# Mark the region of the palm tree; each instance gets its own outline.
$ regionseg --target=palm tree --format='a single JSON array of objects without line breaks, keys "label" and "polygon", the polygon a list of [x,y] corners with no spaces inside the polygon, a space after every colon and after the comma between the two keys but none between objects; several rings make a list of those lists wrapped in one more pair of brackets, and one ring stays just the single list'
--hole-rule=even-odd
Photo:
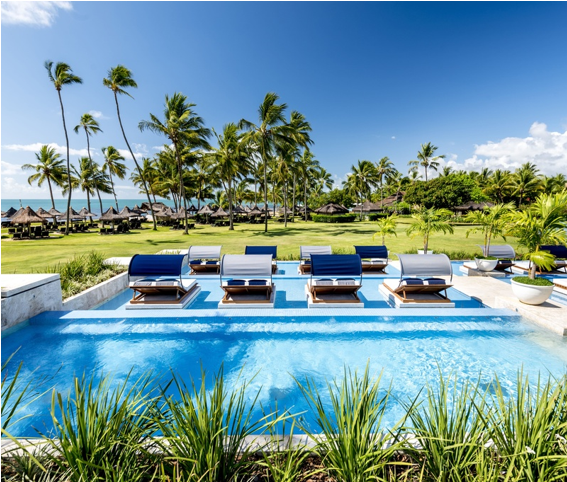
[{"label": "palm tree", "polygon": [[383,208],[383,188],[384,180],[392,177],[397,171],[393,164],[387,156],[380,159],[376,164],[375,169],[376,177],[380,186],[380,197],[381,203],[380,207]]},{"label": "palm tree", "polygon": [[385,245],[385,237],[389,235],[393,235],[397,237],[396,227],[397,217],[395,214],[391,215],[381,219],[377,222],[378,230],[373,236],[373,241],[376,236],[381,236],[382,240],[382,245]]},{"label": "palm tree", "polygon": [[304,149],[302,156],[298,159],[297,168],[303,183],[304,199],[304,220],[307,221],[308,215],[307,209],[308,205],[307,201],[308,197],[307,194],[307,190],[308,184],[310,184],[314,175],[319,167],[319,163],[314,157],[313,153],[309,149]]},{"label": "palm tree", "polygon": [[[377,179],[375,166],[369,161],[365,160],[359,161],[357,165],[351,165],[351,172],[344,183],[345,189],[348,194],[355,196],[358,200],[360,205],[362,205],[363,201],[370,198],[372,187],[377,186]],[[360,211],[360,217],[362,220],[362,208]]]},{"label": "palm tree", "polygon": [[408,163],[409,166],[411,166],[411,170],[417,170],[419,166],[423,167],[425,172],[425,180],[427,183],[428,177],[428,169],[432,169],[436,171],[439,165],[438,160],[447,157],[444,155],[434,156],[434,152],[439,148],[435,146],[430,142],[426,144],[421,144],[421,150],[417,153],[417,160],[413,160]]},{"label": "palm tree", "polygon": [[439,176],[440,177],[447,177],[453,174],[454,174],[454,169],[450,166],[444,166]]},{"label": "palm tree", "polygon": [[510,171],[496,170],[489,179],[487,185],[482,191],[492,199],[496,200],[500,203],[504,203],[506,198],[510,197],[513,187]]},{"label": "palm tree", "polygon": [[530,163],[526,163],[516,170],[511,180],[512,187],[514,188],[514,195],[519,196],[518,206],[521,206],[525,198],[533,198],[534,195],[541,190],[541,181],[537,174],[538,171],[536,166]]},{"label": "palm tree", "polygon": [[167,94],[165,98],[164,118],[163,122],[154,115],[150,113],[150,121],[142,120],[139,124],[140,131],[149,130],[155,133],[165,135],[173,144],[177,161],[180,181],[179,186],[179,198],[183,200],[185,209],[184,224],[185,228],[183,233],[188,234],[187,206],[183,180],[182,153],[183,149],[208,148],[210,147],[207,141],[211,134],[210,130],[204,127],[204,121],[192,109],[196,105],[191,103],[187,103],[187,97],[180,93],[175,93],[170,98]]},{"label": "palm tree", "polygon": [[108,174],[112,190],[115,200],[116,209],[119,210],[115,188],[112,176],[114,174],[118,178],[123,180],[126,176],[127,168],[124,162],[119,162],[125,160],[124,156],[122,156],[118,150],[112,146],[102,147],[102,152],[105,160],[102,166],[103,173],[104,172],[108,171]]},{"label": "palm tree", "polygon": [[243,142],[243,135],[238,132],[238,126],[233,123],[228,123],[223,127],[223,132],[220,136],[213,130],[218,142],[218,147],[212,149],[211,157],[212,163],[212,168],[222,184],[228,198],[229,216],[229,230],[234,230],[233,221],[233,184],[237,179],[245,176],[249,171],[251,167],[250,154],[249,149],[247,144]]},{"label": "palm tree", "polygon": [[[250,144],[260,155],[263,166],[264,190],[264,201],[265,209],[268,210],[268,197],[267,186],[268,182],[267,169],[268,161],[272,158],[274,147],[279,144],[294,142],[292,136],[297,134],[297,130],[290,126],[286,121],[284,114],[287,107],[286,103],[281,104],[277,104],[279,97],[276,93],[268,92],[258,110],[259,115],[258,124],[242,119],[239,124],[239,128],[249,131],[244,138],[245,142]],[[265,227],[264,232],[268,232],[268,216],[265,216]]]},{"label": "palm tree", "polygon": [[484,249],[483,253],[489,253],[490,246],[492,238],[496,236],[500,236],[505,240],[504,232],[508,215],[514,208],[513,202],[505,204],[498,204],[480,211],[471,211],[465,216],[465,220],[476,226],[466,231],[466,238],[471,233],[482,232],[484,239]]},{"label": "palm tree", "polygon": [[93,165],[92,160],[88,157],[83,157],[79,159],[79,166],[78,170],[73,164],[72,171],[74,175],[73,183],[73,187],[79,189],[87,194],[87,207],[90,213],[91,211],[91,196],[94,195],[96,188],[96,169]]},{"label": "palm tree", "polygon": [[52,148],[47,145],[43,145],[38,153],[35,154],[38,164],[34,165],[30,164],[24,164],[21,169],[33,169],[37,172],[28,178],[29,185],[36,181],[40,188],[46,180],[47,181],[53,210],[55,207],[52,186],[52,182],[57,186],[61,186],[66,178],[66,174],[64,169],[64,160],[60,158],[60,154],[56,152],[54,148]]},{"label": "palm tree", "polygon": [[65,235],[68,235],[70,231],[70,214],[72,191],[71,181],[70,152],[68,135],[66,126],[63,102],[62,101],[61,90],[64,85],[71,85],[77,83],[82,83],[82,79],[72,73],[71,67],[67,64],[60,62],[58,62],[53,69],[53,61],[46,61],[44,65],[48,73],[48,78],[53,84],[57,92],[60,103],[64,130],[66,140],[67,164],[67,171],[68,193],[66,226]]},{"label": "palm tree", "polygon": [[284,219],[284,227],[287,228],[288,194],[288,188],[289,176],[291,171],[291,167],[298,152],[296,147],[290,144],[284,144],[277,147],[277,154],[275,172],[275,181],[281,183],[283,195]]},{"label": "palm tree", "polygon": [[153,229],[157,231],[157,225],[153,210],[149,192],[143,173],[129,144],[122,124],[117,94],[125,94],[132,98],[132,97],[125,89],[130,87],[133,88],[137,88],[137,84],[132,77],[131,71],[121,64],[116,66],[108,71],[108,77],[103,79],[103,85],[112,90],[116,104],[117,114],[123,137],[136,166],[149,204],[153,222]]},{"label": "palm tree", "polygon": [[422,176],[421,175],[416,168],[409,171],[409,178],[410,184],[416,184],[414,183],[421,179]]},{"label": "palm tree", "polygon": [[448,209],[438,209],[432,208],[426,209],[421,207],[411,216],[415,221],[407,228],[406,233],[408,236],[413,237],[419,235],[423,236],[423,246],[424,254],[427,254],[430,235],[437,232],[453,234],[454,232],[453,228],[447,220],[452,214]]},{"label": "palm tree", "polygon": [[92,159],[90,151],[90,135],[99,133],[97,132],[102,132],[96,119],[89,113],[86,113],[81,116],[80,123],[74,127],[74,132],[78,135],[80,128],[84,129],[86,135],[87,141],[87,151],[89,160],[92,162]]}]

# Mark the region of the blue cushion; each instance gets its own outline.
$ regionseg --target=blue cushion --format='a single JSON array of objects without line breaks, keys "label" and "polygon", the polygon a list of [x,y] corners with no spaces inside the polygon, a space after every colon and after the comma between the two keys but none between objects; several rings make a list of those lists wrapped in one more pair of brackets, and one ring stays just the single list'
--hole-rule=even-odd
[{"label": "blue cushion", "polygon": [[403,278],[403,281],[408,285],[423,285],[423,280],[419,278]]},{"label": "blue cushion", "polygon": [[193,259],[188,263],[193,264],[201,264],[202,260],[200,259]]},{"label": "blue cushion", "polygon": [[206,261],[205,264],[208,265],[215,265],[220,263],[217,261]]},{"label": "blue cushion", "polygon": [[267,285],[267,281],[266,280],[256,279],[252,279],[254,280],[249,280],[249,285],[252,286],[265,286]]},{"label": "blue cushion", "polygon": [[226,282],[228,286],[244,286],[246,282],[244,281],[246,280],[236,279],[231,279]]},{"label": "blue cushion", "polygon": [[508,259],[502,259],[497,261],[499,261],[499,264],[513,264],[513,261]]},{"label": "blue cushion", "polygon": [[425,281],[427,281],[429,285],[435,284],[442,285],[446,284],[445,280],[440,278],[426,278]]}]

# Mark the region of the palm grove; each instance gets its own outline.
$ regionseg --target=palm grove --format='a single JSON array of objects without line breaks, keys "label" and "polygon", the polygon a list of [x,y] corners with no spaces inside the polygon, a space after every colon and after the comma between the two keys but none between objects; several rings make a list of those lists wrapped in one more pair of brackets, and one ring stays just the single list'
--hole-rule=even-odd
[{"label": "palm grove", "polygon": [[[229,209],[229,229],[233,230],[233,206],[246,203],[267,209],[269,203],[282,206],[285,226],[298,204],[315,208],[329,202],[336,202],[349,207],[368,200],[381,203],[388,195],[405,192],[404,202],[395,208],[420,204],[427,208],[445,208],[469,201],[515,202],[519,206],[532,201],[541,192],[552,193],[561,191],[565,186],[565,177],[562,173],[552,177],[540,175],[535,165],[528,163],[513,171],[483,169],[479,172],[454,171],[446,165],[435,179],[430,179],[430,173],[438,170],[444,155],[436,155],[437,147],[430,143],[422,145],[415,160],[409,161],[409,172],[406,176],[398,171],[387,156],[376,162],[361,160],[353,166],[341,188],[334,189],[331,174],[324,169],[311,151],[310,124],[300,112],[289,110],[275,93],[267,93],[258,109],[257,118],[226,124],[220,133],[206,127],[193,104],[181,92],[166,96],[162,115],[149,113],[149,119],[140,121],[137,128],[163,136],[166,143],[154,157],[137,159],[129,143],[120,113],[119,96],[131,96],[130,90],[138,87],[131,73],[125,66],[119,65],[109,70],[102,83],[113,93],[121,132],[135,167],[129,178],[138,187],[150,206],[160,197],[172,200],[176,210],[184,212],[184,227],[187,234],[187,202],[193,199],[199,204],[212,200],[216,206]],[[119,211],[116,183],[128,175],[124,157],[115,146],[102,147],[103,162],[99,164],[91,157],[91,146],[94,136],[103,130],[91,114],[82,114],[73,131],[87,139],[87,156],[79,158],[76,166],[70,163],[69,139],[62,94],[63,87],[83,83],[67,64],[47,61],[45,67],[58,95],[66,144],[67,159],[63,159],[54,149],[45,144],[36,155],[37,165],[25,164],[22,168],[36,171],[28,178],[29,183],[47,183],[54,208],[53,187],[59,187],[67,197],[67,231],[73,190],[78,190],[86,194],[89,212],[92,199],[97,199],[102,213],[102,194],[111,194]],[[216,147],[209,144],[213,138],[216,142]],[[302,212],[307,220],[307,208]],[[264,230],[268,230],[267,215]]]}]

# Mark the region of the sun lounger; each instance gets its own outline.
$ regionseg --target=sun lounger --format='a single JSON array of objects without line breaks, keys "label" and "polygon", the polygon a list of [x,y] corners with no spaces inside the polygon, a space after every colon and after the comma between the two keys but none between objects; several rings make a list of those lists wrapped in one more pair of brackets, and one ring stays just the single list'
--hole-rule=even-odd
[{"label": "sun lounger", "polygon": [[311,254],[322,255],[332,255],[332,250],[331,246],[300,246],[300,264],[298,268],[298,273],[303,275],[311,272]]},{"label": "sun lounger", "polygon": [[306,291],[308,298],[308,307],[314,307],[332,306],[361,308],[364,306],[358,295],[358,291],[362,286],[362,263],[359,255],[334,255],[330,254],[324,255],[312,254],[311,259],[311,277],[306,286]]},{"label": "sun lounger", "polygon": [[[447,295],[447,289],[452,287],[452,266],[448,257],[443,254],[416,255],[408,254],[398,254],[401,274],[400,280],[386,279],[380,287],[380,291],[394,301],[397,307],[422,307],[427,305],[438,307],[455,307]],[[450,276],[449,283],[442,277]]]},{"label": "sun lounger", "polygon": [[268,254],[261,255],[224,255],[221,260],[220,275],[221,287],[225,294],[217,307],[221,308],[274,308],[275,286],[272,282],[272,256]]},{"label": "sun lounger", "polygon": [[515,251],[513,247],[509,245],[490,245],[487,253],[484,245],[478,245],[481,249],[484,256],[489,256],[498,258],[498,263],[494,270],[507,272],[512,273],[512,269],[515,265],[514,261],[516,257]]},{"label": "sun lounger", "polygon": [[189,266],[191,269],[191,274],[212,274],[219,273],[221,250],[222,246],[191,246],[188,251]]},{"label": "sun lounger", "polygon": [[356,254],[360,256],[362,263],[362,272],[374,272],[383,273],[388,263],[388,251],[386,246],[377,245],[379,246],[354,246]]},{"label": "sun lounger", "polygon": [[550,280],[553,282],[553,283],[556,290],[560,293],[567,295],[567,278],[555,278]]},{"label": "sun lounger", "polygon": [[567,272],[567,246],[559,245],[542,245],[539,250],[549,251],[555,258],[555,270],[562,270]]},{"label": "sun lounger", "polygon": [[[182,308],[195,298],[201,289],[195,280],[183,280],[181,274],[183,270],[185,255],[134,255],[131,260],[128,268],[129,286],[133,291],[133,298],[125,308],[129,309],[140,308]],[[142,279],[131,280],[134,277],[142,277]]]},{"label": "sun lounger", "polygon": [[245,251],[245,255],[272,255],[272,271],[274,275],[278,270],[277,263],[277,246],[246,246]]}]

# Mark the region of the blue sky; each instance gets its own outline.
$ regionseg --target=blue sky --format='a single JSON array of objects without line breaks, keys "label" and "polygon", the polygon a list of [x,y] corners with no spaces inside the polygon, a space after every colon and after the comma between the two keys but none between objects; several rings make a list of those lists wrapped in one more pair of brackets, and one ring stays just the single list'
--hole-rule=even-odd
[{"label": "blue sky", "polygon": [[[377,160],[387,155],[404,173],[422,143],[433,141],[450,165],[471,170],[486,167],[511,169],[526,161],[536,162],[547,175],[567,170],[567,34],[567,3],[496,2],[401,2],[351,3],[131,2],[44,2],[37,4],[2,2],[1,60],[2,198],[43,198],[48,191],[29,186],[19,166],[33,160],[40,144],[65,145],[56,91],[49,82],[43,64],[45,60],[66,61],[85,82],[62,90],[72,151],[71,162],[87,151],[85,138],[70,131],[84,112],[95,112],[104,132],[93,138],[94,160],[101,161],[100,148],[109,145],[124,149],[111,92],[101,85],[108,69],[120,63],[131,69],[140,88],[131,92],[136,99],[120,98],[126,133],[140,155],[151,157],[166,139],[138,130],[137,124],[151,113],[162,115],[164,96],[179,91],[186,94],[208,126],[220,130],[223,124],[243,118],[256,120],[258,106],[267,91],[275,91],[291,109],[301,111],[313,125],[314,154],[340,183],[358,159]],[[140,197],[128,181],[119,182],[120,197]]]}]

